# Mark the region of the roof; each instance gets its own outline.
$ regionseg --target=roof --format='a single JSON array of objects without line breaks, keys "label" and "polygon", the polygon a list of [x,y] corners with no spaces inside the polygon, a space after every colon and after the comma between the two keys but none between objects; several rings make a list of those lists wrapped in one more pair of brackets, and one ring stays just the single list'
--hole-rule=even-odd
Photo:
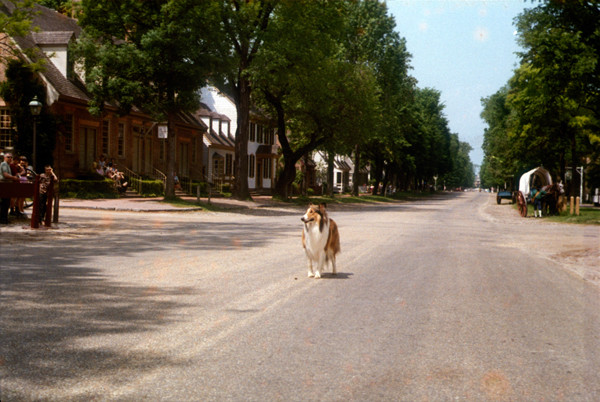
[{"label": "roof", "polygon": [[42,32],[31,32],[32,41],[37,45],[68,45],[75,36],[75,32],[71,31],[61,31],[51,32],[46,31]]},{"label": "roof", "polygon": [[[21,49],[32,49],[44,45],[67,45],[73,39],[79,36],[82,30],[75,19],[70,18],[46,7],[36,4],[34,7],[34,13],[32,21],[32,27],[36,27],[38,31],[30,33],[24,37],[14,37],[13,39]],[[80,100],[87,103],[90,99],[85,90],[84,84],[75,77],[71,80],[66,78],[43,52],[36,52],[34,56],[35,61],[41,60],[45,60],[44,70],[39,74],[61,95]],[[0,0],[0,11],[11,15],[15,8],[12,2],[5,0]]]},{"label": "roof", "polygon": [[538,181],[539,185],[543,186],[552,185],[552,179],[550,174],[547,170],[542,167],[538,167],[529,171],[522,175],[519,181],[519,190],[527,195],[531,192],[531,185]]},{"label": "roof", "polygon": [[277,147],[274,145],[266,145],[262,144],[264,145],[259,145],[255,153],[258,156],[272,156],[277,155]]}]

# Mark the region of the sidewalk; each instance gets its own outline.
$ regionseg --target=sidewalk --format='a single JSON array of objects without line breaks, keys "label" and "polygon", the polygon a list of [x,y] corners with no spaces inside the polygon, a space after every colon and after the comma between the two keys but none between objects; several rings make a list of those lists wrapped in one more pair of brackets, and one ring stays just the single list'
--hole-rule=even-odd
[{"label": "sidewalk", "polygon": [[[184,205],[175,205],[163,201],[163,197],[125,197],[127,198],[107,199],[60,199],[60,209],[67,208],[140,212],[186,212],[203,210],[202,206]],[[219,208],[227,210],[238,210],[262,208],[277,207],[284,207],[287,205],[272,200],[271,196],[257,196],[251,201],[241,201],[233,199],[219,197],[211,198],[211,204]],[[180,198],[191,203],[195,203],[197,199],[191,196],[187,197],[185,196]],[[201,203],[207,203],[207,198],[200,198]]]}]

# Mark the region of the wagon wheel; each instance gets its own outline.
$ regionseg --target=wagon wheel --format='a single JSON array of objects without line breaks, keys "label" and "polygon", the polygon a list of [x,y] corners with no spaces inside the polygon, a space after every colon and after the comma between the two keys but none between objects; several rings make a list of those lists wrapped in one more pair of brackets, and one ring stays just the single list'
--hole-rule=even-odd
[{"label": "wagon wheel", "polygon": [[523,193],[519,191],[517,196],[518,206],[519,212],[522,217],[526,217],[527,215],[527,203],[524,196],[523,197]]}]

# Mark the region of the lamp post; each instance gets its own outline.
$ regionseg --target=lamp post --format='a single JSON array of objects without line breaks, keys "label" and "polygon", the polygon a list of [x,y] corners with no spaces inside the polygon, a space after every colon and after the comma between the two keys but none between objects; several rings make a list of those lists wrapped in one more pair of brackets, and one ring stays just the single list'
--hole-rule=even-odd
[{"label": "lamp post", "polygon": [[36,140],[37,134],[36,136],[37,117],[41,112],[42,107],[42,103],[38,99],[36,95],[29,103],[31,113],[34,118],[33,131],[33,148],[32,157],[33,161],[32,162],[33,169],[37,174],[36,165]]}]

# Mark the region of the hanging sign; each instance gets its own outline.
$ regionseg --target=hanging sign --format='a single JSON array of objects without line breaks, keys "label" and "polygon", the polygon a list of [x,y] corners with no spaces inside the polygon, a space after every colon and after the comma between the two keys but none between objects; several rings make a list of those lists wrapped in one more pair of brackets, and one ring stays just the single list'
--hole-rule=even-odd
[{"label": "hanging sign", "polygon": [[167,139],[168,137],[168,126],[165,124],[159,124],[158,127],[158,138],[161,139]]}]

